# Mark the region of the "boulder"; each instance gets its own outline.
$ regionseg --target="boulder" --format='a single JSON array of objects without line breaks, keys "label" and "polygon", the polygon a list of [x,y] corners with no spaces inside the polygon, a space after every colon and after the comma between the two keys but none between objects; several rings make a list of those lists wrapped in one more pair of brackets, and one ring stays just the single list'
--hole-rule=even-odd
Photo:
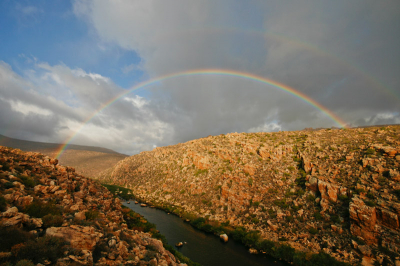
[{"label": "boulder", "polygon": [[83,226],[71,225],[68,227],[51,227],[46,230],[46,234],[50,236],[54,236],[63,238],[68,241],[69,241],[72,247],[80,249],[84,249],[92,251],[94,247],[103,235],[103,234],[97,231],[93,227],[87,226]]},{"label": "boulder", "polygon": [[220,239],[224,241],[224,242],[228,242],[228,238],[227,234],[221,234],[220,237]]}]

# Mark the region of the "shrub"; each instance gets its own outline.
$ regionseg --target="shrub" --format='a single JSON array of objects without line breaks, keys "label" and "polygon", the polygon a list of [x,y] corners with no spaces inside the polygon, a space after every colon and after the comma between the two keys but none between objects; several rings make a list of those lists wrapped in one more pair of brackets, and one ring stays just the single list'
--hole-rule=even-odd
[{"label": "shrub", "polygon": [[56,259],[63,257],[65,251],[67,247],[67,242],[62,238],[47,236],[38,238],[37,240],[29,240],[25,243],[17,247],[12,249],[12,254],[17,260],[21,260],[25,259],[33,261],[35,263],[44,263],[45,260],[48,260],[54,263],[58,260]]},{"label": "shrub", "polygon": [[90,210],[86,212],[85,211],[85,216],[87,220],[94,220],[99,216],[99,212],[95,210]]},{"label": "shrub", "polygon": [[257,241],[257,246],[256,244],[257,249],[263,250],[264,251],[268,254],[272,254],[273,248],[275,247],[275,243],[273,241],[267,240],[266,239],[258,242]]},{"label": "shrub", "polygon": [[42,218],[43,224],[43,225],[45,228],[54,227],[58,227],[62,226],[62,225],[64,221],[63,217],[61,215],[57,215],[47,214]]},{"label": "shrub", "polygon": [[366,150],[365,154],[367,155],[371,155],[375,153],[375,150],[371,148],[370,148]]},{"label": "shrub", "polygon": [[4,185],[5,189],[13,188],[14,186],[12,182],[6,182]]},{"label": "shrub", "polygon": [[309,261],[309,265],[321,266],[330,265],[334,266],[338,265],[349,265],[345,263],[337,261],[332,257],[330,255],[323,252],[320,252],[320,253],[312,255],[310,260]]},{"label": "shrub", "polygon": [[314,216],[314,218],[318,221],[322,220],[322,214],[321,216],[320,212],[316,211],[313,216]]},{"label": "shrub", "polygon": [[242,227],[236,227],[234,231],[232,232],[232,236],[234,240],[239,241],[240,241],[245,237],[246,233],[244,228]]},{"label": "shrub", "polygon": [[45,203],[42,202],[38,200],[34,200],[32,203],[25,208],[25,212],[31,216],[31,217],[42,218],[46,215],[48,214],[57,215],[61,215],[62,211],[61,207],[58,206],[51,202]]},{"label": "shrub", "polygon": [[145,261],[149,261],[156,257],[157,253],[157,252],[149,250],[147,250],[143,259]]},{"label": "shrub", "polygon": [[0,212],[4,212],[5,211],[7,207],[7,203],[4,197],[0,195]]},{"label": "shrub", "polygon": [[242,242],[247,246],[248,246],[252,247],[256,245],[260,238],[260,232],[258,231],[251,231],[246,234],[246,232],[243,238],[242,237]]},{"label": "shrub", "polygon": [[394,190],[393,193],[393,194],[397,196],[398,199],[400,199],[400,189],[396,189],[398,190]]},{"label": "shrub", "polygon": [[[281,245],[276,249],[275,254],[275,256],[278,258],[283,258],[287,261],[289,262],[293,262],[293,258],[295,254],[295,249],[290,246],[286,245]],[[328,263],[327,265],[329,265]]]},{"label": "shrub", "polygon": [[318,230],[316,228],[311,227],[311,229],[310,227],[308,231],[310,234],[314,234],[318,233]]},{"label": "shrub", "polygon": [[28,240],[33,238],[34,236],[28,232],[22,230],[22,229],[14,227],[0,227],[0,252],[6,252],[11,251],[11,247],[18,244],[22,243]]},{"label": "shrub", "polygon": [[372,207],[376,206],[376,203],[374,201],[370,200],[364,200],[364,202],[367,206]]},{"label": "shrub", "polygon": [[28,260],[22,260],[18,262],[17,263],[15,266],[35,266],[35,265],[32,261]]},{"label": "shrub", "polygon": [[35,182],[36,181],[32,178],[24,175],[20,175],[19,177],[24,185],[27,187],[32,188],[36,185]]},{"label": "shrub", "polygon": [[99,241],[96,245],[93,251],[93,261],[94,263],[98,262],[98,261],[102,256],[102,252],[108,252],[109,250],[107,243],[103,240],[104,241]]},{"label": "shrub", "polygon": [[314,202],[316,198],[315,197],[314,195],[310,194],[309,194],[306,199],[308,202]]},{"label": "shrub", "polygon": [[281,208],[286,209],[289,207],[286,203],[286,200],[284,199],[280,199],[282,200],[274,200],[273,203]]}]

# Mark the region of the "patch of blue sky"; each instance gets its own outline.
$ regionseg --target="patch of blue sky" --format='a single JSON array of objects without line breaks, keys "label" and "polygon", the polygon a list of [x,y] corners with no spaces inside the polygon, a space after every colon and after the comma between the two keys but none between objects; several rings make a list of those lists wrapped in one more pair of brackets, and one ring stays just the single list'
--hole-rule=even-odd
[{"label": "patch of blue sky", "polygon": [[71,2],[59,0],[49,1],[0,1],[0,60],[4,61],[12,66],[14,71],[21,75],[28,68],[32,68],[31,64],[35,62],[34,57],[39,62],[45,62],[51,65],[64,64],[72,69],[80,68],[89,73],[96,73],[108,77],[122,88],[128,88],[144,75],[140,67],[124,73],[124,67],[139,64],[141,60],[135,52],[126,50],[110,43],[102,43],[97,35],[88,28],[86,23],[74,15]]}]

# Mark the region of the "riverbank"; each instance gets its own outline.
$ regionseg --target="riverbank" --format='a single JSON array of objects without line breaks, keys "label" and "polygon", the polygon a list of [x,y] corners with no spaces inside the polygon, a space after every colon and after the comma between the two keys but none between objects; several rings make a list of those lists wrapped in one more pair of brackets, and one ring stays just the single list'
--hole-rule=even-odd
[{"label": "riverbank", "polygon": [[[130,208],[134,211],[141,214],[150,222],[156,224],[157,228],[167,239],[168,243],[185,256],[203,265],[212,266],[219,266],[223,265],[236,266],[263,266],[267,265],[272,266],[285,266],[289,264],[282,262],[264,254],[259,254],[255,255],[248,252],[248,249],[238,242],[231,240],[226,243],[222,241],[211,233],[207,233],[194,227],[188,223],[183,221],[181,218],[175,215],[169,214],[162,210],[155,208],[145,207],[141,207],[139,203],[136,205],[132,200],[129,204],[125,201],[124,205]],[[179,242],[183,243],[182,247],[174,247]]]},{"label": "riverbank", "polygon": [[129,189],[124,188],[113,185],[107,185],[114,189],[114,194],[122,197],[127,200],[132,199],[164,211],[175,215],[191,224],[192,226],[205,232],[214,234],[218,236],[223,233],[228,234],[229,238],[241,243],[248,248],[253,253],[259,253],[268,255],[275,259],[285,261],[294,265],[337,265],[344,266],[349,264],[339,261],[324,252],[316,253],[297,251],[286,243],[286,239],[281,239],[277,242],[266,239],[262,239],[260,233],[257,231],[248,231],[243,227],[231,227],[228,222],[224,223],[219,223],[208,219],[208,217],[199,217],[193,214],[185,212],[180,207],[165,204],[161,205],[158,205],[153,202],[147,202],[142,199],[135,197]]},{"label": "riverbank", "polygon": [[276,260],[281,260],[296,265],[322,265],[345,266],[350,264],[338,261],[330,255],[323,252],[317,253],[306,252],[298,251],[286,243],[286,239],[282,238],[277,242],[266,239],[262,239],[259,231],[248,231],[243,227],[233,227],[229,225],[229,222],[224,223],[220,223],[208,219],[208,217],[199,217],[189,213],[185,212],[179,207],[168,205],[158,205],[151,202],[146,202],[142,199],[135,198],[140,202],[143,202],[148,205],[158,209],[177,216],[188,223],[195,228],[208,233],[211,233],[218,237],[222,234],[227,234],[229,238],[242,244],[249,249],[249,252],[255,254],[265,254]]},{"label": "riverbank", "polygon": [[[123,215],[128,227],[135,230],[149,233],[155,238],[162,241],[164,248],[173,254],[181,263],[185,263],[189,266],[201,266],[201,264],[195,262],[178,251],[168,244],[166,239],[164,235],[157,230],[156,225],[148,221],[140,214],[135,212],[126,206],[122,205]],[[130,190],[125,188],[114,185],[106,184],[101,184],[105,187],[115,196],[127,201],[135,199]]]}]

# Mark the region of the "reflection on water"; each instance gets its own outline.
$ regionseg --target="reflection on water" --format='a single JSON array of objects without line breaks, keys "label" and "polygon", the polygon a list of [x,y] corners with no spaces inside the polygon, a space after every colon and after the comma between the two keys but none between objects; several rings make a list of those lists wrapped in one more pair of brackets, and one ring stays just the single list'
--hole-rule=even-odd
[{"label": "reflection on water", "polygon": [[[144,216],[150,222],[156,224],[157,228],[166,238],[169,244],[194,261],[206,266],[224,266],[222,265],[239,266],[284,265],[289,265],[264,255],[251,255],[243,245],[235,242],[231,239],[226,243],[222,242],[219,238],[214,235],[205,233],[196,229],[175,215],[169,215],[163,211],[147,207],[142,207],[138,204],[130,203],[124,203],[125,206],[129,207],[134,211]],[[175,244],[179,242],[188,242],[179,248],[176,248]]]}]

